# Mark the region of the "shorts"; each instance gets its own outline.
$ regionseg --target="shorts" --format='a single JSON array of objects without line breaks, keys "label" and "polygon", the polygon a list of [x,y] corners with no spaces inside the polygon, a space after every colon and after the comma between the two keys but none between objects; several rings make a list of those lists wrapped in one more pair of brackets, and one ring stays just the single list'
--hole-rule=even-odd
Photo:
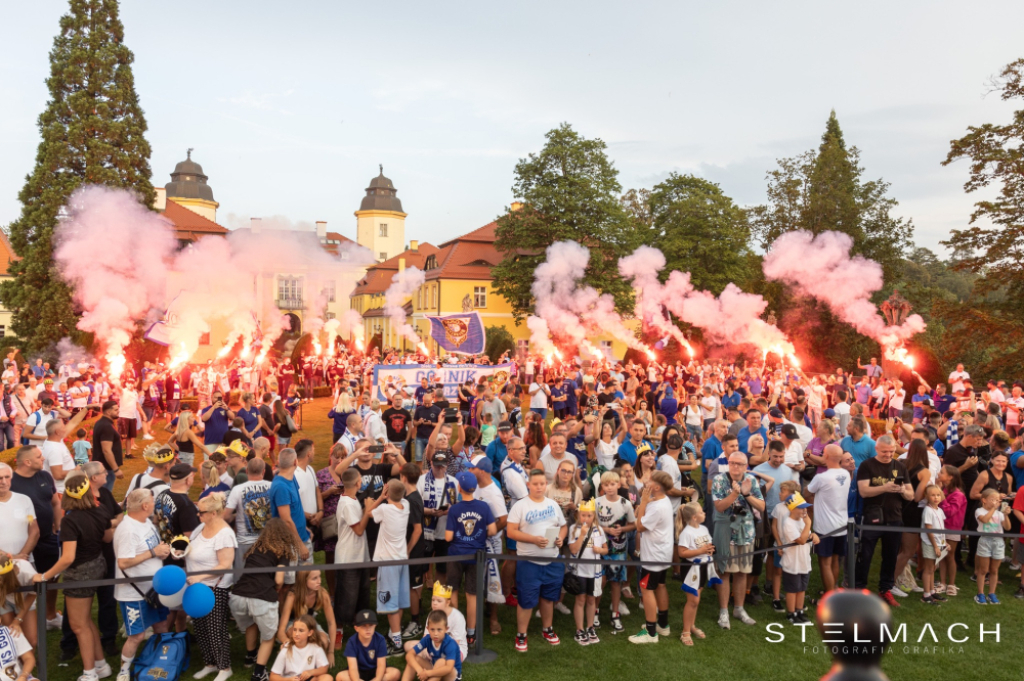
[{"label": "shorts", "polygon": [[[922,558],[935,561],[939,558],[936,556],[934,547],[930,541],[922,541],[921,546]],[[940,549],[944,556],[948,548],[945,544],[940,544]]]},{"label": "shorts", "polygon": [[1024,544],[1019,541],[1014,541],[1014,562],[1020,564],[1024,564]]},{"label": "shorts", "polygon": [[541,417],[542,421],[546,420],[548,409],[544,408],[531,408],[530,411],[537,414]]},{"label": "shorts", "polygon": [[512,540],[507,537],[505,539],[505,545],[506,551],[512,552],[517,551],[517,544],[516,540]]},{"label": "shorts", "polygon": [[137,421],[133,418],[118,418],[117,423],[118,431],[121,436],[127,439],[135,439],[137,435]]},{"label": "shorts", "polygon": [[542,565],[529,561],[518,561],[516,573],[516,583],[519,606],[524,609],[534,609],[538,604],[540,599],[554,602],[560,599],[564,575],[564,563],[550,563],[546,565]]},{"label": "shorts", "polygon": [[[106,578],[107,567],[104,556],[100,555],[95,558],[75,567],[70,567],[63,572],[63,582],[93,581]],[[65,589],[64,593],[66,597],[87,599],[94,596],[98,587],[75,588]]]},{"label": "shorts", "polygon": [[826,558],[834,556],[842,557],[847,555],[847,535],[838,536],[821,537],[819,543],[816,547],[816,552],[819,557]]},{"label": "shorts", "polygon": [[1005,555],[1005,540],[1000,536],[996,537],[990,536],[984,536],[979,539],[976,557],[982,558],[990,558],[996,560],[1002,560]]},{"label": "shorts", "polygon": [[772,563],[775,568],[780,569],[782,568],[782,550],[776,549],[773,553],[773,559]]},{"label": "shorts", "polygon": [[699,440],[702,434],[701,426],[689,424],[685,424],[686,429],[691,439]]},{"label": "shorts", "polygon": [[796,594],[806,592],[809,582],[809,573],[797,574],[783,572],[782,579],[782,590],[789,594]]},{"label": "shorts", "polygon": [[581,593],[578,595],[585,596],[596,596],[600,593],[597,589],[597,585],[599,582],[599,578],[578,577],[579,581],[581,585],[582,589]]},{"label": "shorts", "polygon": [[57,535],[51,535],[45,539],[39,541],[32,553],[33,562],[38,573],[44,573],[53,567],[59,559],[60,555],[60,546]]},{"label": "shorts", "polygon": [[730,544],[730,556],[738,554],[748,554],[737,558],[730,557],[726,564],[726,573],[737,573],[750,574],[752,571],[754,557],[751,552],[755,549],[753,544],[738,545],[736,544]]},{"label": "shorts", "polygon": [[119,602],[120,608],[125,629],[125,636],[141,635],[149,628],[166,620],[170,612],[167,607],[154,608],[144,600]]},{"label": "shorts", "polygon": [[290,437],[276,436],[277,444],[286,447],[290,444]]},{"label": "shorts", "polygon": [[[424,582],[424,578],[431,564],[418,564],[409,566],[410,580],[410,589],[417,589],[422,587]],[[410,556],[410,558],[422,558],[425,556],[419,555],[415,556]]]},{"label": "shorts", "polygon": [[962,539],[961,535],[957,534],[949,534],[945,534],[945,539],[947,543],[959,543]]},{"label": "shorts", "polygon": [[[627,582],[627,570],[626,566],[618,566],[607,563],[604,567],[604,572],[609,582],[614,582],[623,583]],[[609,554],[606,559],[611,563],[619,561],[625,561],[628,557],[623,553],[621,554]]]},{"label": "shorts", "polygon": [[666,576],[669,571],[667,569],[658,571],[651,571],[641,567],[639,573],[639,585],[642,590],[655,591],[658,586],[663,586],[666,581]]},{"label": "shorts", "polygon": [[685,580],[690,575],[690,570],[698,569],[698,581],[696,589],[699,590],[704,588],[708,585],[709,577],[709,569],[712,564],[711,562],[703,562],[705,563],[683,565],[680,573],[684,579],[681,588],[684,592],[699,596],[699,593],[694,593],[691,587],[688,586]]},{"label": "shorts", "polygon": [[179,410],[180,400],[167,400],[166,411],[171,414],[177,414]]},{"label": "shorts", "polygon": [[460,562],[453,562],[448,564],[448,568],[446,574],[446,586],[456,591],[461,590],[462,578],[465,574],[465,593],[474,596],[477,594],[477,566],[475,560],[473,563],[467,564]]},{"label": "shorts", "polygon": [[359,675],[361,681],[372,681],[376,678],[377,670],[376,668],[366,668],[358,667]]},{"label": "shorts", "polygon": [[157,408],[155,405],[151,406],[143,405],[142,409],[147,421],[152,421]]},{"label": "shorts", "polygon": [[258,626],[261,641],[272,641],[276,635],[279,623],[278,603],[260,599],[231,595],[229,601],[229,608],[240,630],[244,632],[254,624]]},{"label": "shorts", "polygon": [[410,607],[410,590],[409,565],[379,566],[377,573],[377,612],[384,614],[394,613]]},{"label": "shorts", "polygon": [[[294,560],[290,561],[290,565],[297,566],[312,565],[314,557],[311,538],[304,542],[305,546],[309,552],[309,557],[305,560]],[[287,585],[295,584],[295,572],[291,571],[285,573],[284,582]]]},{"label": "shorts", "polygon": [[[424,544],[424,553],[423,557],[446,557],[448,550],[448,542],[443,539],[437,539],[431,540],[427,539]],[[444,575],[448,568],[448,563],[444,562],[440,562],[433,565],[436,574]]]}]

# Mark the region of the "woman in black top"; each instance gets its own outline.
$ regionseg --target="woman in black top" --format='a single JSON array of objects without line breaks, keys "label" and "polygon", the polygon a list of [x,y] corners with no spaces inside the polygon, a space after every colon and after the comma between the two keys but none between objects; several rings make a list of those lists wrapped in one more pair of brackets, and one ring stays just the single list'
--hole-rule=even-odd
[{"label": "woman in black top", "polygon": [[[921,440],[912,440],[909,445],[907,457],[904,463],[908,473],[908,482],[914,490],[914,497],[910,500],[904,501],[901,524],[905,527],[922,527],[923,509],[920,504],[924,498],[925,490],[931,482],[931,475],[928,465],[928,457],[927,444]],[[897,559],[895,573],[898,587],[900,584],[900,578],[909,561],[917,551],[920,539],[920,532],[903,532],[901,547]]]},{"label": "woman in black top", "polygon": [[[61,526],[59,537],[62,547],[62,556],[52,568],[34,577],[35,582],[48,581],[63,573],[65,581],[86,581],[102,579],[106,576],[107,568],[103,552],[104,542],[109,543],[113,536],[111,509],[105,504],[101,504],[85,474],[75,472],[66,479],[61,505],[65,513]],[[71,628],[78,640],[85,676],[105,676],[113,673],[104,659],[99,630],[91,615],[92,602],[97,587],[67,589],[64,591],[67,614]]]},{"label": "woman in black top", "polygon": [[293,433],[288,424],[288,416],[281,400],[277,399],[274,403],[273,410],[276,423],[274,429],[278,443],[284,447],[288,446]]},{"label": "woman in black top", "polygon": [[1013,477],[1006,470],[1008,463],[1008,454],[1004,451],[997,451],[991,455],[988,470],[980,472],[970,492],[970,499],[980,500],[982,492],[987,489],[995,489],[1000,495],[1001,501],[1006,501],[1006,497],[1013,491]]}]

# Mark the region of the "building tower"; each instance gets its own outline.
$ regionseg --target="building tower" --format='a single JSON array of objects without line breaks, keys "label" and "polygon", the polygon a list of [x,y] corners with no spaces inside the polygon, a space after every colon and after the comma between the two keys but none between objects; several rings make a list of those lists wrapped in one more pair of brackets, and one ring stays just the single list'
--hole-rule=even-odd
[{"label": "building tower", "polygon": [[372,251],[377,260],[381,262],[401,253],[405,250],[405,219],[407,214],[403,212],[401,202],[396,195],[397,191],[391,180],[383,175],[383,169],[381,164],[379,175],[371,180],[367,189],[359,210],[354,213],[357,219],[357,242]]},{"label": "building tower", "polygon": [[193,149],[188,148],[186,160],[179,162],[171,176],[172,180],[165,185],[166,197],[216,223],[216,213],[219,203],[214,200],[212,189],[207,183],[208,178],[199,164],[191,160],[191,153]]}]

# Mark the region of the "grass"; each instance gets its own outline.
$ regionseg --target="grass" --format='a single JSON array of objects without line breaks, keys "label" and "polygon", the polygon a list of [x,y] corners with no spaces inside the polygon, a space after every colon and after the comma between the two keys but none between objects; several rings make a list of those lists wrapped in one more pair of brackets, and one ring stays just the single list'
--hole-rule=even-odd
[{"label": "grass", "polygon": [[[784,626],[785,642],[770,644],[767,623],[785,623],[784,616],[771,610],[769,603],[747,609],[758,624],[749,627],[735,620],[729,632],[718,629],[716,595],[706,590],[696,623],[708,636],[688,649],[679,642],[684,595],[677,582],[669,582],[671,635],[655,645],[634,646],[625,639],[642,627],[643,617],[636,600],[627,602],[632,614],[622,619],[627,631],[613,637],[608,626],[608,596],[603,597],[601,643],[583,648],[571,640],[575,629],[572,617],[555,613],[555,628],[562,642],[553,648],[539,636],[539,619],[531,622],[528,654],[514,652],[515,612],[502,606],[499,616],[503,632],[491,637],[485,627],[484,646],[498,653],[498,660],[481,666],[465,665],[464,678],[483,681],[510,681],[514,679],[563,680],[569,675],[590,679],[668,678],[686,674],[710,681],[750,678],[791,681],[820,678],[832,664],[815,628],[805,628],[806,643],[801,642],[799,628]],[[883,660],[883,670],[891,679],[931,681],[952,670],[983,675],[989,681],[1020,679],[1018,645],[1022,631],[1024,603],[1011,597],[1018,580],[1004,567],[1001,575],[1000,606],[978,606],[970,600],[977,588],[966,573],[958,575],[959,595],[940,607],[927,606],[913,593],[894,614],[894,625],[907,624],[906,643],[898,643]],[[326,417],[329,400],[320,399],[304,406],[303,436],[312,438],[316,444],[315,464],[318,469],[326,464],[331,443],[331,424]],[[59,632],[48,633],[49,677],[55,681],[74,681],[82,669],[80,658],[59,667]],[[250,670],[243,668],[244,640],[232,622],[234,677],[237,681],[249,680]],[[138,457],[125,463],[126,475],[114,488],[122,496],[131,476],[145,466]],[[186,679],[202,667],[201,655],[196,647]],[[953,635],[968,642],[951,643],[946,630],[957,622],[969,627],[954,629]],[[808,593],[816,593],[820,586],[816,565]],[[979,627],[982,623],[987,633],[981,643]],[[121,661],[107,658],[116,671]],[[938,644],[932,638],[925,626],[933,628]],[[991,632],[1000,627],[999,643]],[[336,661],[343,666],[344,660],[339,650]],[[404,661],[395,660],[391,664],[404,667]],[[877,580],[877,565],[871,579]]]}]

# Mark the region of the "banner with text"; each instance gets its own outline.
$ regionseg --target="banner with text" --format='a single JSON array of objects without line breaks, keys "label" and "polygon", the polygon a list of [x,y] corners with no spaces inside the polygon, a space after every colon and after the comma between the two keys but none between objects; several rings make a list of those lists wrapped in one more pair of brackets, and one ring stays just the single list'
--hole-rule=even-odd
[{"label": "banner with text", "polygon": [[407,390],[410,397],[425,377],[431,385],[443,383],[446,399],[457,400],[457,386],[468,381],[478,382],[481,377],[490,377],[496,394],[513,378],[514,365],[510,363],[497,365],[456,364],[439,366],[426,364],[386,365],[379,364],[374,366],[373,373],[374,393],[382,403],[388,401],[396,391]]}]

